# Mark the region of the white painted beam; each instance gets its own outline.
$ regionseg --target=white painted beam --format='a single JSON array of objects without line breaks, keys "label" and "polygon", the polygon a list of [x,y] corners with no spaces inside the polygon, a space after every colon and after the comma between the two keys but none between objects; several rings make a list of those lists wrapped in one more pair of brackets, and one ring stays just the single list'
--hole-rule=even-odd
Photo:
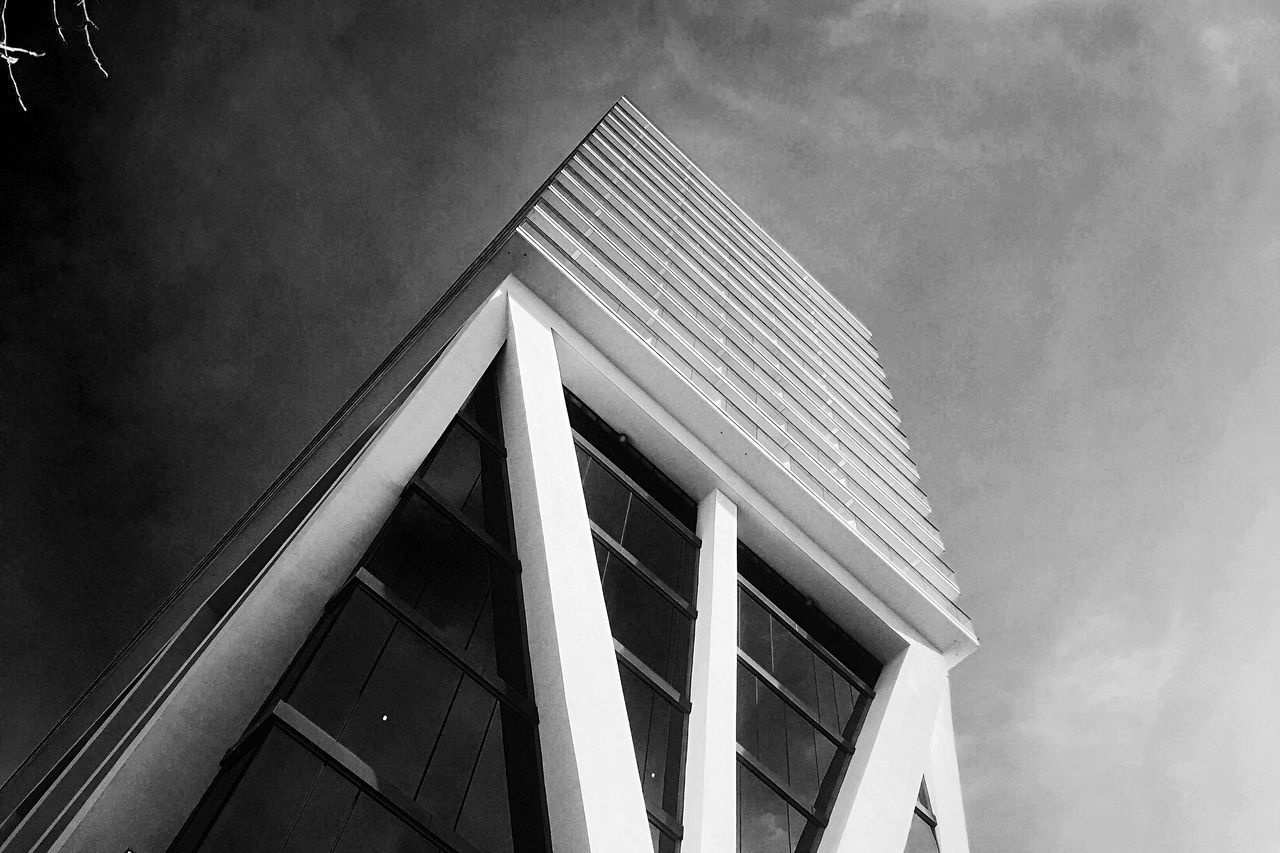
[{"label": "white painted beam", "polygon": [[914,810],[918,788],[930,756],[932,735],[946,685],[946,668],[940,654],[913,642],[884,668],[843,783],[837,795],[830,820],[817,853],[903,853]]},{"label": "white painted beam", "polygon": [[695,623],[684,815],[685,836],[683,849],[692,853],[729,853],[736,850],[736,760],[737,602],[737,507],[718,490],[714,490],[699,503],[697,523],[701,544],[698,567],[697,618]]},{"label": "white painted beam", "polygon": [[515,297],[509,297],[507,354],[500,385],[517,546],[523,569],[522,577],[553,848],[577,853],[653,853],[648,824],[616,660],[565,403],[553,336]]},{"label": "white painted beam", "polygon": [[931,807],[938,822],[936,833],[941,853],[969,853],[969,847],[961,789],[951,707],[949,682],[943,692],[931,742],[931,753],[926,778]]}]

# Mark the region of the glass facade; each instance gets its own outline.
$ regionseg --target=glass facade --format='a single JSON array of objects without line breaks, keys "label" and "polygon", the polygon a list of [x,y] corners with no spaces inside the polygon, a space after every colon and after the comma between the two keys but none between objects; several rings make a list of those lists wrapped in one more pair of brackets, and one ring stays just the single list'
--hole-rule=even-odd
[{"label": "glass facade", "polygon": [[681,821],[684,755],[689,707],[689,677],[692,642],[698,540],[691,530],[697,507],[579,401],[569,395],[569,410],[577,444],[578,462],[620,674],[655,851],[665,853],[676,851],[683,833]]},{"label": "glass facade", "polygon": [[739,545],[739,589],[737,717],[738,771],[738,853],[804,853],[815,849],[872,695],[870,686],[878,676],[880,665],[749,549]]},{"label": "glass facade", "polygon": [[420,469],[349,582],[333,600],[242,742],[229,753],[222,772],[174,844],[174,850],[370,850],[475,853],[546,853],[549,846],[517,560],[513,552],[509,500],[499,414],[491,369]]}]

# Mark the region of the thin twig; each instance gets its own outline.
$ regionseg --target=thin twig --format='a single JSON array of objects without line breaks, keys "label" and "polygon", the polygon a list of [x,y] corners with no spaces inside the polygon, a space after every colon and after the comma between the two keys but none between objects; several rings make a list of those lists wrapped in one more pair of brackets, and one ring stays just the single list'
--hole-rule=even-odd
[{"label": "thin twig", "polygon": [[6,68],[14,91],[21,109],[25,112],[26,108],[13,70],[13,66],[17,60],[7,42],[7,22],[5,18],[8,0],[0,0],[0,45],[4,45],[5,56],[4,56]]},{"label": "thin twig", "polygon": [[66,40],[58,16],[58,7],[57,0],[51,0],[53,21],[58,35],[61,41],[65,44]]},{"label": "thin twig", "polygon": [[[9,54],[21,54],[36,57],[44,57],[44,53],[21,48],[0,42],[0,51]],[[8,60],[12,63],[16,63],[18,56]]]},{"label": "thin twig", "polygon": [[96,53],[91,41],[90,32],[91,29],[96,29],[97,25],[91,19],[87,6],[87,0],[79,0],[79,4],[82,10],[84,24],[83,29],[87,47],[98,68],[105,77],[109,76]]}]

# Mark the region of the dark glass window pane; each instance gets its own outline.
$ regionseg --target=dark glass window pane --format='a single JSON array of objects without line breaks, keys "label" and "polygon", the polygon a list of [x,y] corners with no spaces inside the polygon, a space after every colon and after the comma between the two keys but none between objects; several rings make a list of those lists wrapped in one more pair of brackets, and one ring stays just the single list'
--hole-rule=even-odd
[{"label": "dark glass window pane", "polygon": [[477,425],[496,438],[501,438],[502,432],[500,417],[500,409],[494,376],[492,370],[482,378],[460,411],[472,419]]},{"label": "dark glass window pane", "polygon": [[308,792],[322,765],[320,760],[280,730],[271,730],[267,736],[199,849],[207,851],[275,850],[283,845]]},{"label": "dark glass window pane", "polygon": [[744,590],[740,588],[738,597],[739,605],[739,648],[746,653],[758,664],[767,670],[771,669],[772,658],[770,616],[756,600]]},{"label": "dark glass window pane", "polygon": [[469,678],[464,678],[459,685],[446,720],[415,795],[420,803],[451,826],[456,825],[471,775],[475,767],[496,701],[493,696]]},{"label": "dark glass window pane", "polygon": [[282,853],[312,853],[330,850],[339,837],[348,818],[357,796],[357,790],[354,785],[332,768],[326,766],[313,786]]},{"label": "dark glass window pane", "polygon": [[757,723],[755,717],[757,682],[745,667],[739,665],[736,692],[736,702],[737,706],[736,719],[737,743],[753,755],[757,755],[759,751],[757,739]]},{"label": "dark glass window pane", "polygon": [[748,673],[746,685],[741,683],[741,675],[746,669],[740,665],[740,691],[743,686],[748,699],[744,707],[746,720],[740,720],[739,727],[746,735],[747,739],[742,745],[763,765],[780,778],[787,779],[786,707],[781,699],[767,686]]},{"label": "dark glass window pane", "polygon": [[853,718],[860,694],[846,681],[838,676],[834,678],[837,709],[837,716],[840,725],[839,729],[842,735],[845,731],[849,721]]},{"label": "dark glass window pane", "polygon": [[646,805],[651,808],[656,807],[675,815],[678,810],[680,763],[684,718],[682,714],[643,680],[624,665],[619,665],[620,673]]},{"label": "dark glass window pane", "polygon": [[739,545],[739,631],[740,660],[737,705],[737,735],[740,749],[754,760],[750,769],[740,764],[739,786],[740,853],[773,850],[815,849],[822,828],[816,823],[809,823],[789,803],[796,802],[818,814],[824,812],[847,762],[848,753],[840,749],[840,743],[850,743],[861,705],[869,700],[842,671],[827,661],[839,660],[873,677],[880,667],[872,657],[746,547]]},{"label": "dark glass window pane", "polygon": [[816,805],[823,779],[837,769],[833,764],[837,751],[835,745],[765,683],[754,676],[745,666],[740,664],[739,669],[737,702],[738,706],[737,735],[739,744],[786,785],[797,798],[809,805]]},{"label": "dark glass window pane", "polygon": [[449,427],[440,443],[424,467],[422,474],[424,480],[449,505],[460,510],[464,507],[481,508],[480,515],[467,515],[483,530],[484,522],[481,503],[473,500],[474,493],[482,491],[480,442],[467,429],[455,423]]},{"label": "dark glass window pane", "polygon": [[356,590],[340,612],[292,693],[287,698],[291,704],[318,726],[333,735],[341,731],[351,709],[355,704],[370,672],[381,654],[395,624],[393,616],[372,599],[367,592]]},{"label": "dark glass window pane", "polygon": [[516,690],[527,692],[523,626],[518,575],[495,559],[474,537],[424,499],[415,495],[407,497],[367,560],[367,569],[437,628],[439,636],[452,648],[468,652],[484,674],[495,673]]},{"label": "dark glass window pane", "polygon": [[503,731],[502,711],[500,706],[491,717],[456,827],[460,834],[490,853],[513,853],[513,841]]},{"label": "dark glass window pane", "polygon": [[653,848],[655,853],[676,853],[679,849],[679,843],[674,839],[664,834],[654,825],[650,823],[651,837]]},{"label": "dark glass window pane", "polygon": [[818,740],[829,742],[823,737],[791,707],[784,707],[787,750],[787,779],[789,787],[803,802],[811,804],[817,800],[820,780],[827,768],[826,763],[819,765]]},{"label": "dark glass window pane", "polygon": [[[671,740],[673,718],[677,716],[676,710],[655,694],[652,706],[648,743],[642,772],[642,786],[645,796],[646,804],[665,808],[674,812],[674,797],[666,796],[668,790],[675,792],[674,779],[668,779],[668,763]],[[673,777],[677,768],[672,766]]]},{"label": "dark glass window pane", "polygon": [[[643,568],[643,573],[596,541],[596,555],[613,638],[628,652],[628,659],[640,661],[652,674],[641,677],[620,661],[620,675],[647,808],[679,818],[685,714],[647,680],[655,676],[682,695],[687,690],[691,621],[649,578],[645,571],[688,600],[694,587],[695,548],[663,515],[652,508],[621,478],[578,446],[578,460],[588,514],[597,528],[628,551]],[[674,850],[676,845],[669,837],[653,835],[655,850]]]},{"label": "dark glass window pane", "polygon": [[476,391],[473,390],[472,394],[466,399],[459,413],[478,423],[480,422],[477,415],[476,398]]},{"label": "dark glass window pane", "polygon": [[904,853],[940,853],[934,830],[919,814],[914,814]]},{"label": "dark glass window pane", "polygon": [[790,628],[764,607],[750,594],[739,588],[739,647],[755,662],[772,675],[833,732],[842,734],[854,713],[860,694],[848,679],[833,668]]},{"label": "dark glass window pane", "polygon": [[439,848],[367,794],[361,792],[334,853],[439,853]]},{"label": "dark glass window pane", "polygon": [[797,590],[748,548],[739,543],[738,552],[738,565],[740,576],[752,585],[768,604],[782,613],[799,626],[812,642],[840,662],[866,684],[872,685],[877,682],[882,666],[874,657],[818,608],[809,597]]},{"label": "dark glass window pane", "polygon": [[625,704],[637,758],[638,769],[643,773],[644,759],[647,750],[653,703],[654,699],[652,692],[642,680],[625,666],[620,665],[619,669]]},{"label": "dark glass window pane", "polygon": [[373,768],[380,779],[409,794],[415,790],[461,675],[458,669],[404,625],[397,625],[342,730],[331,734]]},{"label": "dark glass window pane", "polygon": [[582,452],[580,456],[580,463],[586,463],[582,473],[584,496],[590,519],[616,541],[622,542],[629,504],[633,502],[630,490],[605,467]]},{"label": "dark glass window pane", "polygon": [[814,654],[796,635],[774,619],[772,628],[774,658],[772,670],[773,675],[799,699],[812,710],[816,710],[818,706],[814,668]]},{"label": "dark glass window pane", "polygon": [[368,560],[368,570],[434,624],[455,648],[466,649],[472,641],[480,614],[489,593],[491,570],[489,553],[472,536],[421,497],[410,496],[393,519]]},{"label": "dark glass window pane", "polygon": [[596,538],[592,538],[599,571],[602,578],[605,573],[607,565],[611,555],[610,550]]},{"label": "dark glass window pane", "polygon": [[814,668],[816,681],[818,704],[816,709],[820,720],[835,731],[843,733],[846,720],[842,720],[838,707],[836,697],[836,689],[843,689],[844,685],[839,683],[844,680],[839,678],[828,664],[815,657],[814,662]]},{"label": "dark glass window pane", "polygon": [[618,557],[608,554],[603,579],[605,599],[613,636],[670,684],[680,689],[685,685],[690,624],[689,619]]},{"label": "dark glass window pane", "polygon": [[687,599],[692,592],[692,549],[688,547],[688,542],[667,520],[638,498],[632,498],[621,542],[642,564]]},{"label": "dark glass window pane", "polygon": [[738,765],[738,853],[795,853],[806,824],[805,818],[744,766]]}]

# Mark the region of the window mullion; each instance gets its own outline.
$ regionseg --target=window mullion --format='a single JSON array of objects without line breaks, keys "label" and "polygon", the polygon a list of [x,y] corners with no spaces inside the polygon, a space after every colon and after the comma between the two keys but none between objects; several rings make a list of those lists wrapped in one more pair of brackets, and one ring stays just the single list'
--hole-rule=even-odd
[{"label": "window mullion", "polygon": [[789,786],[748,751],[739,745],[737,749],[738,761],[753,774],[809,820],[824,828],[828,822],[792,790]]},{"label": "window mullion", "polygon": [[844,741],[843,737],[823,723],[811,709],[784,685],[743,651],[738,651],[739,660],[766,688],[771,690],[789,706],[798,713],[813,727],[826,737],[838,750],[848,753],[853,751]]},{"label": "window mullion", "polygon": [[600,465],[616,477],[638,498],[667,522],[696,549],[701,543],[699,537],[642,487],[590,443],[585,437],[574,431],[575,444],[586,452],[594,462]]},{"label": "window mullion", "polygon": [[620,662],[624,664],[651,687],[658,692],[671,704],[685,714],[689,712],[690,705],[687,697],[659,675],[617,639],[614,639],[614,646]]},{"label": "window mullion", "polygon": [[511,707],[532,723],[537,723],[537,713],[531,701],[506,683],[500,676],[485,673],[482,666],[469,655],[456,649],[444,639],[437,627],[379,581],[366,570],[361,567],[353,577],[353,581],[372,594],[376,601],[388,609],[397,620],[427,642],[467,676],[478,683],[501,702]]},{"label": "window mullion", "polygon": [[695,619],[698,613],[689,602],[640,561],[628,550],[592,520],[591,525],[594,538],[614,554],[630,569],[644,580],[680,611],[688,619]]},{"label": "window mullion", "polygon": [[419,475],[415,475],[408,488],[422,497],[435,508],[473,537],[508,570],[520,572],[520,563],[516,557],[489,534],[459,512],[446,501]]},{"label": "window mullion", "polygon": [[771,615],[796,636],[803,644],[846,679],[861,693],[869,697],[873,692],[872,688],[861,678],[851,671],[849,667],[843,663],[826,649],[822,644],[797,624],[745,578],[739,577],[739,585],[745,591]]}]

